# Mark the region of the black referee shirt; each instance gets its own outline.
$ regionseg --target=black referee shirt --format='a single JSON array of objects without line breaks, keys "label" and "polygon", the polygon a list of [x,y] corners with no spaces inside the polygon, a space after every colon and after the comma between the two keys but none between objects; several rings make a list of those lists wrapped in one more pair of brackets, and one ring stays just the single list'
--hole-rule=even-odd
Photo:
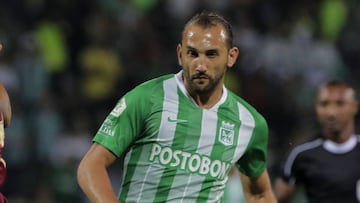
[{"label": "black referee shirt", "polygon": [[338,144],[322,138],[318,138],[300,145],[294,148],[289,155],[284,166],[283,173],[284,180],[291,184],[303,184],[309,203],[360,203],[360,135],[354,135],[346,143]]}]

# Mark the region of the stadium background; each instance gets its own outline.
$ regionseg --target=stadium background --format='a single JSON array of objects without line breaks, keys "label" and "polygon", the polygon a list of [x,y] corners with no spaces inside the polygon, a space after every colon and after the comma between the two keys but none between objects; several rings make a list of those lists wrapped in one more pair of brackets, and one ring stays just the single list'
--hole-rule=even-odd
[{"label": "stadium background", "polygon": [[[280,162],[293,146],[309,138],[316,128],[313,110],[314,88],[323,81],[335,78],[347,80],[360,90],[359,72],[360,52],[360,2],[356,0],[296,0],[292,1],[278,0],[220,0],[87,0],[70,1],[58,0],[1,0],[0,13],[0,42],[4,44],[4,49],[0,56],[0,79],[8,90],[12,103],[14,117],[11,125],[7,130],[5,156],[9,169],[7,182],[2,190],[12,203],[59,203],[86,202],[76,182],[76,166],[91,143],[91,139],[102,121],[120,96],[139,83],[165,73],[174,73],[179,70],[175,51],[183,25],[194,12],[204,9],[221,11],[232,24],[235,34],[235,44],[240,47],[241,57],[235,68],[231,69],[226,79],[228,87],[239,94],[257,108],[267,119],[270,127],[269,170],[272,177],[277,175]],[[117,172],[120,166],[116,165],[111,168],[115,188],[120,178]]]}]

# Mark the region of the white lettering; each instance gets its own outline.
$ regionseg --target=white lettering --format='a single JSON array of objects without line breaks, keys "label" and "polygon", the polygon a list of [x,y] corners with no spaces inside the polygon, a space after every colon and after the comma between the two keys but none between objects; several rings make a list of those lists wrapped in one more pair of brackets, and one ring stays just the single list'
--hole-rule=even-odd
[{"label": "white lettering", "polygon": [[224,179],[226,175],[229,170],[230,165],[226,163],[222,162],[221,164],[221,168],[218,178],[223,179]]},{"label": "white lettering", "polygon": [[207,157],[203,157],[202,161],[201,162],[200,172],[199,170],[200,174],[206,174],[208,173],[210,169],[209,170],[209,166],[211,162],[211,160]]},{"label": "white lettering", "polygon": [[184,170],[186,166],[187,159],[191,156],[191,154],[186,152],[182,152],[183,158],[181,165],[181,167],[180,168]]},{"label": "white lettering", "polygon": [[115,132],[111,129],[112,128],[104,125],[103,124],[100,128],[100,132],[104,133],[105,134],[110,136],[114,136],[115,134]]},{"label": "white lettering", "polygon": [[154,161],[155,156],[160,154],[161,150],[161,146],[156,144],[153,144],[151,156],[150,154],[150,161]]},{"label": "white lettering", "polygon": [[173,154],[173,157],[175,160],[176,161],[170,164],[172,166],[178,166],[180,164],[180,160],[179,155],[183,152],[179,150],[175,150]]},{"label": "white lettering", "polygon": [[[197,171],[199,169],[201,161],[200,160],[200,156],[198,154],[194,154],[194,155],[190,157],[189,162],[189,170],[193,172]],[[195,166],[194,164],[195,161]]]},{"label": "white lettering", "polygon": [[182,170],[188,170],[193,173],[197,173],[201,175],[208,175],[212,177],[220,179],[224,179],[227,175],[230,168],[230,164],[219,160],[211,160],[209,157],[200,155],[195,153],[193,154],[179,150],[172,151],[171,147],[163,147],[158,144],[153,144],[149,159],[150,161],[154,161],[157,157],[160,164],[169,166],[174,167],[178,167]]},{"label": "white lettering", "polygon": [[160,161],[161,163],[166,165],[166,164],[170,163],[170,162],[172,158],[172,150],[169,148],[167,147],[163,149],[160,154]]},{"label": "white lettering", "polygon": [[216,177],[217,177],[220,172],[221,166],[221,162],[218,160],[214,160],[216,161],[213,161],[210,168],[210,172],[211,176]]}]

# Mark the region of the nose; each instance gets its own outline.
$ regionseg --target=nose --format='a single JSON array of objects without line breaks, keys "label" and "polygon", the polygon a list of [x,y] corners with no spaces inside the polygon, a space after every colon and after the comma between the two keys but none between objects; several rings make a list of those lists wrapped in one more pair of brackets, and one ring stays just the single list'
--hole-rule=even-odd
[{"label": "nose", "polygon": [[202,72],[206,72],[207,70],[207,58],[204,56],[200,55],[198,58],[198,60],[196,62],[196,71]]},{"label": "nose", "polygon": [[335,107],[328,107],[326,110],[326,115],[329,120],[334,120],[336,116],[336,114],[338,114],[337,108]]}]

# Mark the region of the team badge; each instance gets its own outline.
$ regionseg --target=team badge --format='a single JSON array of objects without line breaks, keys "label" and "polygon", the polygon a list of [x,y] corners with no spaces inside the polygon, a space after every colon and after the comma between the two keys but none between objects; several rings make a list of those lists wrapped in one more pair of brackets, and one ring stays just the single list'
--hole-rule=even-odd
[{"label": "team badge", "polygon": [[228,123],[224,121],[222,121],[221,126],[219,132],[219,141],[223,144],[227,146],[232,145],[233,145],[234,139],[234,124]]},{"label": "team badge", "polygon": [[120,101],[111,112],[111,115],[115,116],[116,117],[117,117],[125,110],[127,106],[126,105],[125,98],[122,98]]}]

